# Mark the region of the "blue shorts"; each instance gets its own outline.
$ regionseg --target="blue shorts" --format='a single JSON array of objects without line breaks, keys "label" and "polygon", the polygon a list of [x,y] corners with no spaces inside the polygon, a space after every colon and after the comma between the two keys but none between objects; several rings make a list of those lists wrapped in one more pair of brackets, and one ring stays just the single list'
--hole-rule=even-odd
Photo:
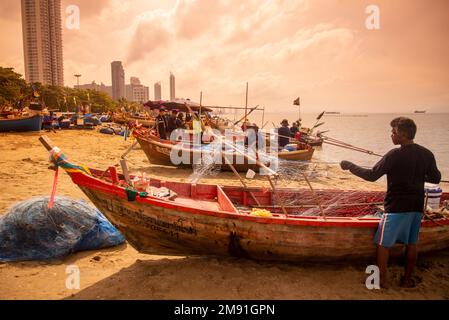
[{"label": "blue shorts", "polygon": [[398,242],[407,245],[417,243],[421,223],[422,213],[420,212],[403,212],[401,213],[384,213],[379,223],[379,226],[375,235],[375,243],[387,248],[391,247]]}]

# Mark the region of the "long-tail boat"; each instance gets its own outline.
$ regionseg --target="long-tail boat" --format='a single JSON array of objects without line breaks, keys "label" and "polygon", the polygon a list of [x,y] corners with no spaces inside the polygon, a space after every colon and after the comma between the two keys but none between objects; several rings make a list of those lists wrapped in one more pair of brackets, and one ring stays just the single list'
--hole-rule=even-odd
[{"label": "long-tail boat", "polygon": [[112,117],[112,121],[118,124],[125,124],[127,123],[127,119],[124,113],[114,113]]},{"label": "long-tail boat", "polygon": [[0,132],[5,132],[12,131],[17,132],[36,131],[40,131],[42,126],[42,122],[43,118],[42,115],[32,115],[28,116],[11,116],[4,118],[0,118]]},{"label": "long-tail boat", "polygon": [[277,156],[281,159],[286,160],[307,161],[311,160],[314,152],[314,148],[313,148],[309,145],[305,143],[297,142],[291,145],[296,145],[296,150],[288,151],[282,151],[278,152]]},{"label": "long-tail boat", "polygon": [[[207,144],[196,147],[190,143],[180,144],[179,142],[161,139],[151,130],[143,128],[137,128],[133,131],[133,135],[136,139],[145,153],[150,163],[155,164],[169,166],[174,166],[191,168],[196,163],[195,158],[203,161],[202,163],[212,162],[213,152],[213,148],[208,148]],[[222,152],[221,161],[215,165],[226,171],[231,169],[226,163],[230,162],[238,172],[246,172],[250,169],[254,171],[258,171],[259,167],[256,162],[252,162],[235,151],[230,150]],[[171,156],[175,153],[184,160],[180,163],[174,163]],[[269,165],[266,161],[264,164]]]},{"label": "long-tail boat", "polygon": [[127,115],[126,118],[127,122],[131,122],[140,124],[145,127],[150,127],[154,126],[155,122],[155,119],[148,116],[139,116]]},{"label": "long-tail boat", "polygon": [[[116,173],[114,165],[105,171],[91,169],[73,164],[44,136],[41,141],[50,152],[51,157],[56,165],[65,169],[73,181],[122,233],[133,247],[142,253],[229,255],[263,260],[292,261],[372,258],[376,254],[373,239],[380,218],[372,215],[385,196],[383,192],[328,190],[321,190],[289,189],[277,189],[277,195],[263,188],[249,188],[165,181],[151,178],[147,182],[155,189],[169,190],[170,196],[165,193],[145,193],[134,191],[123,181],[126,177]],[[441,215],[441,217],[423,221],[420,233],[420,253],[449,248],[449,217]],[[322,210],[327,213],[319,216],[305,215],[315,207],[315,197],[320,199]],[[287,214],[281,213],[275,199],[283,199]],[[395,255],[402,253],[402,247],[396,245],[390,252]],[[287,206],[285,198],[295,201],[295,205]],[[443,193],[441,201],[449,199],[449,193]]]}]

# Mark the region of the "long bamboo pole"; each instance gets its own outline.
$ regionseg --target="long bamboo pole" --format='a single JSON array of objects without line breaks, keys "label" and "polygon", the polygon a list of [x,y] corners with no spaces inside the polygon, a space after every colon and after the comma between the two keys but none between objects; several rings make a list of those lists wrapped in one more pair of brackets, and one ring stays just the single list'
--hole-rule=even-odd
[{"label": "long bamboo pole", "polygon": [[247,113],[248,97],[248,81],[246,84],[246,92],[245,107],[245,118],[244,118],[245,120],[243,121],[247,121]]},{"label": "long bamboo pole", "polygon": [[305,174],[303,172],[302,174],[303,176],[308,185],[311,190],[312,194],[315,199],[320,210],[321,214],[324,219],[326,219],[323,209],[322,205],[312,186],[309,180]]},{"label": "long bamboo pole", "polygon": [[[234,174],[239,180],[246,190],[248,187],[247,185],[241,177],[240,175],[235,168],[231,163],[228,163],[229,168],[230,167]],[[249,194],[256,203],[259,207],[260,205],[260,203],[253,193],[253,192],[248,190],[248,191]]]},{"label": "long bamboo pole", "polygon": [[278,192],[277,194],[275,186],[269,175],[267,175],[267,178],[271,186],[271,187],[276,199],[276,201],[281,207],[284,214],[288,214],[288,213],[281,200],[279,197]]},{"label": "long bamboo pole", "polygon": [[[254,158],[249,156],[237,148],[230,144],[220,137],[213,133],[211,134],[216,138],[217,138],[226,145],[230,146],[233,149],[244,156],[248,161],[250,160],[255,161],[258,166],[265,169],[266,170],[270,173],[275,176],[279,175],[278,174],[269,168],[267,167],[257,159]],[[275,186],[271,179],[269,174],[268,173],[267,177],[273,192],[276,198],[276,200],[281,206],[284,213],[284,214],[288,214],[288,213],[283,205],[281,200],[279,198],[278,194],[277,194]]]},{"label": "long bamboo pole", "polygon": [[202,107],[202,90],[200,93],[200,99],[199,114],[201,118],[201,113],[202,109],[201,111]]},{"label": "long bamboo pole", "polygon": [[243,120],[247,118],[248,115],[249,117],[249,113],[250,114],[255,110],[258,108],[258,104],[257,106],[253,108],[247,113],[245,111],[245,116],[239,119],[238,121],[234,122],[234,126],[236,125]]},{"label": "long bamboo pole", "polygon": [[262,115],[261,128],[263,128],[264,123],[265,109],[265,105],[262,110]]},{"label": "long bamboo pole", "polygon": [[[343,142],[341,143],[334,142],[335,139],[330,138],[331,140],[332,141],[327,141],[328,137],[324,137],[323,142],[328,144],[356,151],[373,155],[380,157],[382,157],[383,156],[372,151],[362,148],[348,144]],[[275,133],[271,133],[278,137],[291,138],[293,137],[291,137],[282,135]]]}]

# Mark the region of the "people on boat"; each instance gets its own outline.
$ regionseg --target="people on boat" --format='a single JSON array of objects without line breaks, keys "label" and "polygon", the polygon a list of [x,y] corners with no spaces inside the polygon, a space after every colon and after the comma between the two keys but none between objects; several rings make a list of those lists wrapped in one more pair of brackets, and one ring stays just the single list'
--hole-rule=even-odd
[{"label": "people on boat", "polygon": [[254,123],[250,123],[246,125],[246,129],[245,131],[246,135],[245,140],[245,146],[250,150],[260,150],[264,151],[265,149],[265,138],[263,134],[259,131],[259,127]]},{"label": "people on boat", "polygon": [[177,130],[178,129],[185,129],[184,116],[182,112],[179,112],[176,118],[176,122],[175,122]]},{"label": "people on boat", "polygon": [[167,136],[170,136],[171,132],[175,130],[177,128],[176,123],[177,116],[178,110],[174,109],[175,110],[172,110],[170,115],[168,116],[167,121]]},{"label": "people on boat", "polygon": [[285,145],[289,144],[290,140],[290,131],[289,124],[287,119],[283,119],[281,123],[281,127],[279,128],[278,129],[278,144],[279,148],[283,148]]},{"label": "people on boat", "polygon": [[161,107],[159,110],[159,113],[157,117],[156,118],[156,127],[159,138],[165,140],[167,139],[167,126],[168,126],[166,117],[165,116],[165,108]]},{"label": "people on boat", "polygon": [[296,122],[293,122],[291,127],[290,128],[290,135],[291,137],[295,137],[296,133],[299,132],[298,122],[294,121]]},{"label": "people on boat", "polygon": [[424,182],[439,184],[441,178],[441,174],[437,167],[433,152],[413,142],[417,128],[413,120],[405,117],[399,117],[392,120],[390,124],[392,128],[391,138],[394,145],[400,145],[400,147],[391,150],[371,169],[366,169],[344,160],[340,163],[342,170],[348,170],[355,175],[369,181],[375,181],[385,174],[387,175],[387,190],[384,201],[384,213],[380,221],[375,237],[375,241],[377,245],[377,262],[380,273],[380,284],[383,288],[388,286],[387,267],[389,255],[389,249],[396,243],[406,244],[406,259],[405,272],[400,284],[405,287],[413,287],[412,272],[417,260],[417,245],[423,210],[425,213],[424,202]]},{"label": "people on boat", "polygon": [[302,141],[302,135],[301,131],[298,131],[296,132],[294,137],[295,141],[300,142]]},{"label": "people on boat", "polygon": [[242,131],[246,132],[244,131],[248,130],[246,129],[251,126],[251,122],[247,119],[245,119],[245,122],[244,120],[241,127]]}]

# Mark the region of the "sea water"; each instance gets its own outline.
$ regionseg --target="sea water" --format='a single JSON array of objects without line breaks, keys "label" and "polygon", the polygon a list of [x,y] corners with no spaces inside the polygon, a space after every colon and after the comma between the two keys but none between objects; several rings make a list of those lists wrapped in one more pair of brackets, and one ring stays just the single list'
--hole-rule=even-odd
[{"label": "sea water", "polygon": [[[413,119],[417,126],[417,131],[415,142],[431,150],[435,156],[438,167],[442,174],[442,180],[449,180],[449,114],[437,114],[427,113],[425,114],[353,114],[325,115],[318,121],[325,123],[316,129],[322,131],[329,130],[325,135],[365,149],[370,150],[381,155],[396,147],[392,143],[390,121],[396,117],[403,116]],[[320,161],[338,164],[341,160],[348,160],[359,165],[372,167],[381,158],[376,156],[362,153],[326,144],[320,148],[316,148],[312,161]],[[265,113],[263,122],[269,122],[264,129],[273,129],[272,121],[277,127],[284,118],[288,119],[290,124],[298,118],[298,112],[291,112]],[[301,114],[302,126],[311,128],[316,122],[317,114]],[[262,118],[261,111],[257,115],[254,111],[250,116],[250,120],[260,125]]]}]

